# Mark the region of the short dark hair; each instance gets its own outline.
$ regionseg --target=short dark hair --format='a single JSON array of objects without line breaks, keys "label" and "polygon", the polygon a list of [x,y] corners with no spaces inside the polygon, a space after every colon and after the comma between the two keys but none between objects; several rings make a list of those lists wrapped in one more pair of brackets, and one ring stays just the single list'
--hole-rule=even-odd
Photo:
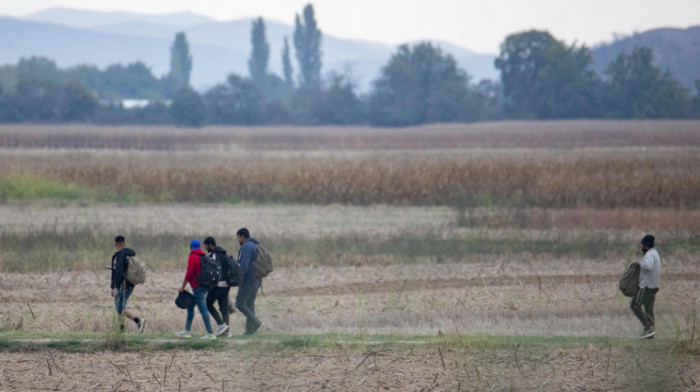
[{"label": "short dark hair", "polygon": [[121,235],[119,235],[115,237],[115,243],[124,243],[125,241],[125,237]]},{"label": "short dark hair", "polygon": [[241,236],[245,238],[250,238],[250,233],[248,229],[246,228],[242,228],[237,231],[237,236]]},{"label": "short dark hair", "polygon": [[207,244],[215,246],[217,245],[215,239],[213,237],[209,236],[210,237],[206,237],[204,241],[204,244],[207,245]]}]

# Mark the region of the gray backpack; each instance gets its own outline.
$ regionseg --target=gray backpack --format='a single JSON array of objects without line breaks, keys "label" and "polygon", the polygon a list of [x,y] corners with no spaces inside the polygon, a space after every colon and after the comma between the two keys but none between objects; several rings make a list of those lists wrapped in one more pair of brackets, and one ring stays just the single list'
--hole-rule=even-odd
[{"label": "gray backpack", "polygon": [[125,277],[127,281],[134,285],[143,284],[146,279],[146,271],[144,263],[138,258],[134,256],[128,256],[128,266],[125,273]]},{"label": "gray backpack", "polygon": [[269,274],[273,269],[272,257],[268,250],[261,245],[257,244],[258,255],[257,256],[253,263],[255,274],[258,279],[261,279],[269,275]]},{"label": "gray backpack", "polygon": [[620,280],[619,284],[619,288],[623,295],[628,297],[632,297],[636,296],[639,290],[639,286],[640,266],[636,263],[632,263],[623,273]]}]

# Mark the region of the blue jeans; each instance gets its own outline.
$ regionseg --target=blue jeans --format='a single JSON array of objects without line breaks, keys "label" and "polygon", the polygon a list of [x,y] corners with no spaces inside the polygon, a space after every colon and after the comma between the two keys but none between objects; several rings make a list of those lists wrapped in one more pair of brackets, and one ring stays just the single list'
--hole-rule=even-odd
[{"label": "blue jeans", "polygon": [[195,304],[187,309],[187,317],[185,326],[185,330],[190,331],[191,327],[194,317],[194,306],[196,305],[201,315],[208,333],[212,335],[213,331],[210,321],[210,318],[206,303],[206,297],[209,290],[205,288],[200,286],[193,290]]},{"label": "blue jeans", "polygon": [[115,306],[117,314],[121,315],[124,310],[126,306],[126,303],[133,291],[133,286],[132,288],[116,289],[114,300],[115,300]]}]

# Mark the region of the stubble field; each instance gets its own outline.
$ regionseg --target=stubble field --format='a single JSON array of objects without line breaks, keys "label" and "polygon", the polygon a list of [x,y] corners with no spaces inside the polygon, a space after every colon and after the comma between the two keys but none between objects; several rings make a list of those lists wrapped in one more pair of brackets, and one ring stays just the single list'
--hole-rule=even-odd
[{"label": "stubble field", "polygon": [[[436,126],[411,129],[241,129],[207,128],[197,132],[166,128],[2,127],[0,135],[0,390],[405,390],[409,391],[470,390],[692,390],[700,388],[700,368],[697,317],[700,306],[699,239],[700,122],[587,122],[583,121]],[[232,314],[233,337],[209,343],[177,341],[172,333],[183,328],[185,314],[172,303],[184,273],[188,239],[212,235],[233,254],[235,229],[245,226],[275,253],[276,269],[265,282],[255,308],[268,327],[261,336],[241,338],[244,319]],[[655,234],[663,261],[662,288],[656,300],[658,337],[651,342],[635,339],[640,327],[616,287],[620,271],[640,254],[636,244],[645,233]],[[136,290],[130,307],[148,319],[146,334],[138,336],[130,324],[125,338],[112,334],[113,305],[108,293],[112,238],[121,232],[151,268],[148,282]],[[193,332],[204,333],[196,317]]]}]

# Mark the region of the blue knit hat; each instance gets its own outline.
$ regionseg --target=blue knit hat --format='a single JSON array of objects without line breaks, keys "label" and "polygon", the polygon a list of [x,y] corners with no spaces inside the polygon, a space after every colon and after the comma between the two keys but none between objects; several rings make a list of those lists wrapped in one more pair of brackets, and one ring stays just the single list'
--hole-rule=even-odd
[{"label": "blue knit hat", "polygon": [[190,243],[190,249],[192,250],[196,249],[200,249],[201,248],[201,244],[199,239],[192,239]]}]

